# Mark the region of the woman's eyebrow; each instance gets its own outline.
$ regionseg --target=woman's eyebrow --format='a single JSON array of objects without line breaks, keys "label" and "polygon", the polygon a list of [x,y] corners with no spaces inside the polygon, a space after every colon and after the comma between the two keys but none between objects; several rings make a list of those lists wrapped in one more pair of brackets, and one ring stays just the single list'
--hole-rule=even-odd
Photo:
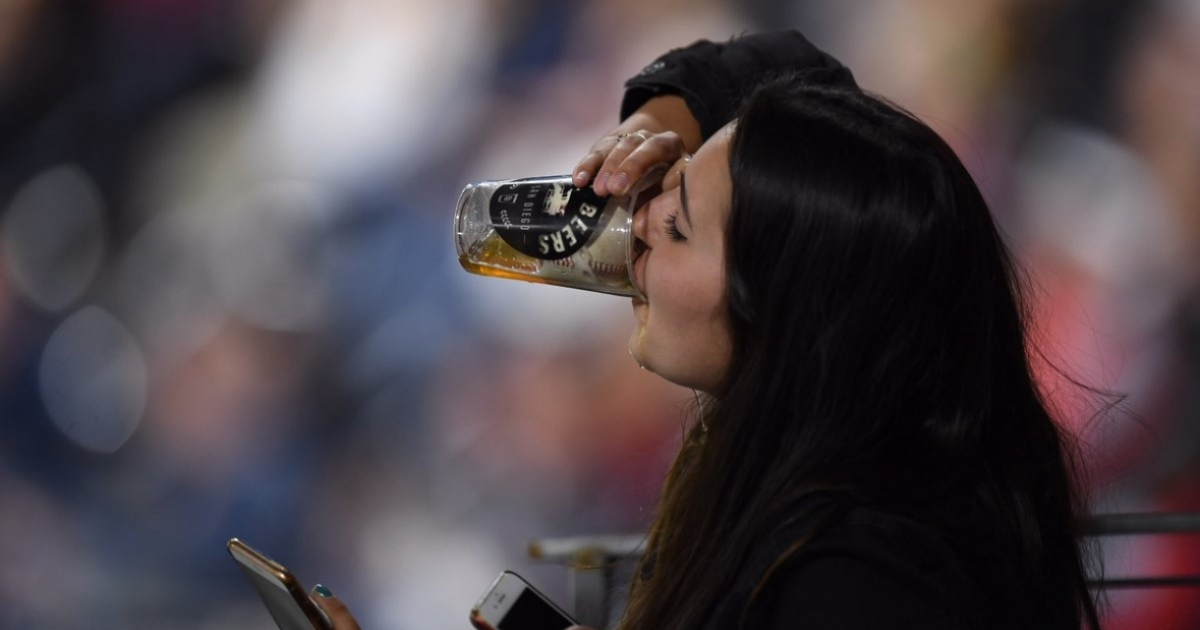
[{"label": "woman's eyebrow", "polygon": [[680,181],[679,185],[681,197],[682,213],[689,226],[692,227],[692,221],[690,215],[687,192],[686,190],[684,173],[681,170],[680,175]]}]

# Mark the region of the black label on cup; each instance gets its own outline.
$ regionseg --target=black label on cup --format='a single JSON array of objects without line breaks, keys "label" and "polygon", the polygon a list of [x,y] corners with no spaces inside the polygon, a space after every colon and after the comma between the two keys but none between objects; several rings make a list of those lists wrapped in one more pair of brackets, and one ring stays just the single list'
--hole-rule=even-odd
[{"label": "black label on cup", "polygon": [[502,185],[494,193],[490,201],[490,215],[493,226],[504,241],[518,251],[538,259],[554,260],[568,257],[580,250],[603,228],[604,210],[608,198],[596,195],[590,188],[577,188],[564,179],[528,179]]}]

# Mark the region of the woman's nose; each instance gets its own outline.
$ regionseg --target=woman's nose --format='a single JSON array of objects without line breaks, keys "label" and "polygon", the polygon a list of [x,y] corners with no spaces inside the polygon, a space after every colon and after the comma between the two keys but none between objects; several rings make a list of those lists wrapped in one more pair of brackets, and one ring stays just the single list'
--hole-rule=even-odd
[{"label": "woman's nose", "polygon": [[632,225],[633,236],[644,243],[647,239],[648,224],[651,204],[648,203],[636,211],[633,216]]}]

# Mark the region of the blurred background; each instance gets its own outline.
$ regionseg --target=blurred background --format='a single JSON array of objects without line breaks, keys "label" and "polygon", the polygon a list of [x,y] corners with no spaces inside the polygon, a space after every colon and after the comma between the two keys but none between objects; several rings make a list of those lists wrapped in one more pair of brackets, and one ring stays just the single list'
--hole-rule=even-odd
[{"label": "blurred background", "polygon": [[[863,85],[914,111],[947,137],[973,171],[1035,285],[1039,340],[1050,359],[1086,383],[1127,394],[1119,412],[1096,415],[1095,401],[1044,369],[1054,404],[1084,442],[1096,512],[1200,510],[1200,4],[1200,0],[351,0],[0,0],[0,629],[247,629],[273,626],[223,549],[235,535],[291,566],[309,586],[322,581],[349,603],[367,629],[466,628],[468,608],[501,569],[513,569],[565,602],[567,570],[525,558],[529,538],[641,531],[653,512],[658,485],[679,441],[690,394],[639,371],[624,349],[632,321],[626,300],[470,276],[457,267],[449,220],[466,181],[564,173],[615,120],[623,81],[670,47],[766,28],[796,27],[849,65]],[[1200,627],[1200,588],[1110,592],[1110,628]],[[1200,539],[1180,536],[1105,541],[1105,560],[1114,575],[1200,572]]]}]

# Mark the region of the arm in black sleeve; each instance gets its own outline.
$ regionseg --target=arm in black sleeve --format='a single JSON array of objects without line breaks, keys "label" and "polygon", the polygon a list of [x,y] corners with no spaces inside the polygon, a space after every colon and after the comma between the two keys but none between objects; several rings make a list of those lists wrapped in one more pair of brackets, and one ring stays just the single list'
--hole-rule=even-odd
[{"label": "arm in black sleeve", "polygon": [[835,59],[817,48],[796,31],[778,31],[743,36],[722,44],[702,40],[684,48],[673,50],[662,56],[626,83],[626,91],[621,108],[621,120],[625,119],[651,98],[665,94],[681,95],[700,125],[702,137],[706,139],[735,117],[743,99],[763,80],[777,74],[814,70],[827,72],[831,81],[853,85],[854,80],[849,70]]}]

